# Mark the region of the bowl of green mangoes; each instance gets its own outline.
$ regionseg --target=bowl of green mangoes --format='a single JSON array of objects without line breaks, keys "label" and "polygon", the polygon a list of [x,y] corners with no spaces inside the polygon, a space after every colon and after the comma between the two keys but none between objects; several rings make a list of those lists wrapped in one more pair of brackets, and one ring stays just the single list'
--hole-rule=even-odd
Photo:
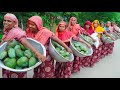
[{"label": "bowl of green mangoes", "polygon": [[[102,41],[108,43],[113,43],[115,41],[113,40],[108,36],[104,34],[102,34]],[[110,35],[114,38],[115,38],[112,34],[108,34]]]},{"label": "bowl of green mangoes", "polygon": [[[38,59],[34,53],[28,48],[21,44],[21,43],[14,39],[14,40],[8,43],[9,42],[4,42],[0,47],[0,67],[10,71],[17,72],[25,72],[35,68],[41,64],[42,63],[40,59],[39,61]],[[46,50],[44,46],[42,44],[35,40],[30,38],[27,38],[27,41],[35,48],[43,55],[46,56]]]},{"label": "bowl of green mangoes", "polygon": [[94,44],[94,42],[89,36],[82,34],[77,35],[82,39],[86,41],[88,43],[92,45]]},{"label": "bowl of green mangoes", "polygon": [[87,45],[81,42],[77,41],[76,41],[71,38],[70,41],[70,47],[74,54],[75,55],[79,57],[83,57],[90,56],[93,54],[93,49],[88,47]]},{"label": "bowl of green mangoes", "polygon": [[49,52],[52,58],[53,58],[57,61],[60,62],[64,62],[73,61],[74,60],[74,56],[73,53],[70,53],[65,50],[65,48],[64,48],[56,42],[51,39],[50,38],[49,48]]}]

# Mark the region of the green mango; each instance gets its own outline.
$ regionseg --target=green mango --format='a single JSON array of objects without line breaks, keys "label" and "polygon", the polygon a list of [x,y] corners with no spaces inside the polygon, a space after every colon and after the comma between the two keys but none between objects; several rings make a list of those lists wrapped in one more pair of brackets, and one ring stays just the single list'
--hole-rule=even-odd
[{"label": "green mango", "polygon": [[68,56],[64,57],[64,58],[68,60],[70,58]]},{"label": "green mango", "polygon": [[21,67],[25,67],[28,66],[29,62],[28,63],[28,58],[24,56],[20,58],[17,60],[17,65]]},{"label": "green mango", "polygon": [[24,55],[29,58],[32,57],[32,52],[29,50],[25,50]]},{"label": "green mango", "polygon": [[59,52],[61,49],[57,47],[56,50]]},{"label": "green mango", "polygon": [[8,56],[11,58],[15,58],[16,57],[15,52],[16,51],[12,48],[11,47],[8,51]]},{"label": "green mango", "polygon": [[62,50],[59,51],[60,54],[64,53],[66,53]]},{"label": "green mango", "polygon": [[76,47],[80,46],[80,44],[81,43],[77,42],[75,43],[74,44],[75,48]]},{"label": "green mango", "polygon": [[7,51],[5,50],[0,53],[0,58],[1,60],[5,58],[7,55]]},{"label": "green mango", "polygon": [[20,43],[21,44],[19,44],[21,48],[23,51],[26,50],[26,47]]},{"label": "green mango", "polygon": [[20,44],[15,40],[14,40],[10,42],[9,42],[7,46],[12,48],[16,47],[14,46]]},{"label": "green mango", "polygon": [[37,59],[33,57],[32,56],[29,60],[29,67],[33,66],[37,63]]},{"label": "green mango", "polygon": [[22,69],[22,67],[18,66],[16,66],[15,69]]},{"label": "green mango", "polygon": [[6,58],[5,57],[4,62],[9,61],[7,60],[11,58]]},{"label": "green mango", "polygon": [[5,66],[15,69],[17,62],[15,58],[6,58],[4,61]]},{"label": "green mango", "polygon": [[85,52],[83,51],[79,52],[82,54],[85,54]]},{"label": "green mango", "polygon": [[19,58],[24,56],[24,52],[20,49],[16,49],[15,52],[16,52],[16,56],[19,57]]},{"label": "green mango", "polygon": [[21,49],[20,45],[17,45],[13,48],[16,49]]}]

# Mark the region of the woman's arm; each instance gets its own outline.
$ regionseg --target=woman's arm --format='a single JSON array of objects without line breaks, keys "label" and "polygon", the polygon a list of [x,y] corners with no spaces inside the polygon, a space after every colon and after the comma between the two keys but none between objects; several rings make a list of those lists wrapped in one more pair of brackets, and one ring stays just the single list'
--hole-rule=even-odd
[{"label": "woman's arm", "polygon": [[54,36],[50,38],[52,39],[65,48],[68,52],[72,52],[72,50],[62,41],[56,36]]},{"label": "woman's arm", "polygon": [[91,45],[85,41],[80,38],[76,36],[73,36],[73,39],[77,41],[81,42],[85,44],[90,48],[91,48]]},{"label": "woman's arm", "polygon": [[28,42],[26,38],[21,38],[21,43],[28,48],[33,52],[34,52],[36,56],[37,56],[39,60],[44,61],[45,61],[45,56],[44,56],[40,53]]},{"label": "woman's arm", "polygon": [[88,35],[95,43],[96,41],[94,38],[93,39],[89,33]]},{"label": "woman's arm", "polygon": [[114,38],[105,31],[103,33],[108,36],[113,40],[116,40]]}]

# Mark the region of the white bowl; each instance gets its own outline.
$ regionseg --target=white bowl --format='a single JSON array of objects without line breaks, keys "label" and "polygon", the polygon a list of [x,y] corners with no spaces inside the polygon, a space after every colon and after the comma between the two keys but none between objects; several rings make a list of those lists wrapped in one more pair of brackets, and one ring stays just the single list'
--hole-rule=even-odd
[{"label": "white bowl", "polygon": [[[30,38],[27,38],[28,42],[42,54],[45,56],[46,56],[46,50],[44,46],[42,44],[35,40]],[[34,66],[28,68],[22,69],[13,69],[8,67],[3,64],[1,60],[0,61],[0,67],[10,71],[17,72],[25,72],[35,68],[41,64],[42,62],[41,61],[37,62]],[[4,49],[5,50],[7,43],[8,42],[4,42],[0,47],[0,51],[1,53]]]}]

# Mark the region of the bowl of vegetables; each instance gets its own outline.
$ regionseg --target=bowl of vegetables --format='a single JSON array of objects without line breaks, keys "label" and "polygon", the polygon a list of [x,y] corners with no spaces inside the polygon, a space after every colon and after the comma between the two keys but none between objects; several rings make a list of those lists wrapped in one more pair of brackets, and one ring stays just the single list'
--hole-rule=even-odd
[{"label": "bowl of vegetables", "polygon": [[94,42],[89,36],[82,34],[77,35],[82,39],[86,41],[88,43],[92,45],[94,44]]},{"label": "bowl of vegetables", "polygon": [[93,49],[88,47],[87,45],[81,42],[77,41],[76,41],[71,38],[70,41],[70,47],[75,55],[79,57],[83,57],[90,56],[93,54]]},{"label": "bowl of vegetables", "polygon": [[[42,63],[29,48],[27,48],[23,45],[17,41],[15,40],[11,41],[13,42],[7,43],[9,42],[4,42],[0,47],[0,67],[10,71],[17,72],[25,72],[35,68],[41,64]],[[46,56],[46,50],[44,46],[40,43],[33,39],[29,38],[27,38],[27,41],[34,47],[42,54],[45,56]]]},{"label": "bowl of vegetables", "polygon": [[[103,42],[109,43],[113,43],[115,41],[113,40],[108,36],[104,34],[102,34],[102,38]],[[114,38],[116,38],[112,35],[114,34],[109,34]]]},{"label": "bowl of vegetables", "polygon": [[49,48],[49,52],[52,58],[53,58],[57,61],[60,62],[64,62],[73,61],[74,60],[74,56],[73,53],[70,53],[65,50],[65,48],[64,48],[56,42],[51,39],[50,38]]}]

